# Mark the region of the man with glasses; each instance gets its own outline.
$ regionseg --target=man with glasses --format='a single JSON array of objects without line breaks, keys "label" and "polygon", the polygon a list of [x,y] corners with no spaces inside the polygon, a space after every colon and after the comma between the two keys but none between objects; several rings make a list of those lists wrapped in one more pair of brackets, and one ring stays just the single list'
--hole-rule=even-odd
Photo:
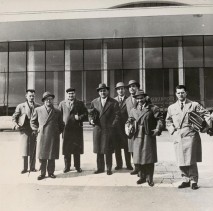
[{"label": "man with glasses", "polygon": [[176,92],[177,102],[169,106],[166,118],[166,126],[169,132],[173,137],[177,162],[182,176],[184,180],[181,185],[178,186],[178,188],[185,188],[190,187],[194,190],[198,189],[198,171],[197,162],[202,162],[202,156],[201,139],[199,133],[194,129],[189,121],[189,112],[193,111],[203,116],[208,124],[210,120],[210,114],[203,106],[196,102],[190,101],[187,97],[187,93],[186,86],[182,85],[178,85],[176,88]]}]

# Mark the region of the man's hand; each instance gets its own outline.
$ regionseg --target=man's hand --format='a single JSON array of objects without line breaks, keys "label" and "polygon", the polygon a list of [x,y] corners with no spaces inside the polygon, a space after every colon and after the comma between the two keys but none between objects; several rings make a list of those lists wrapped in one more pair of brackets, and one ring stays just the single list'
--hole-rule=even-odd
[{"label": "man's hand", "polygon": [[38,135],[38,131],[37,130],[33,130],[32,132],[32,136],[36,136],[35,137]]},{"label": "man's hand", "polygon": [[77,115],[73,116],[75,117],[75,120],[79,120],[79,116]]},{"label": "man's hand", "polygon": [[152,136],[153,135],[154,136],[158,136],[160,133],[161,132],[157,129],[152,130],[153,132]]},{"label": "man's hand", "polygon": [[17,123],[14,127],[14,130],[20,130],[20,127]]}]

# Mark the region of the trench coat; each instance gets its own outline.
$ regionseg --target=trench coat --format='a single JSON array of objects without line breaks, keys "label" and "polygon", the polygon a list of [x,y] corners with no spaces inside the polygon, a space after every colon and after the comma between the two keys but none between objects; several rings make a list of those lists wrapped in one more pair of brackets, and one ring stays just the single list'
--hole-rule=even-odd
[{"label": "trench coat", "polygon": [[152,104],[148,104],[141,110],[140,110],[136,107],[131,109],[130,113],[130,117],[132,117],[136,120],[137,124],[136,134],[134,136],[133,160],[134,164],[138,164],[142,165],[146,164],[155,163],[157,162],[157,151],[156,136],[153,136],[153,130],[158,128],[159,134],[162,132],[163,126],[163,115],[160,111],[159,107],[156,106]]},{"label": "trench coat", "polygon": [[63,119],[61,112],[57,109],[53,107],[50,113],[48,115],[48,113],[45,106],[43,104],[43,106],[36,108],[31,119],[30,124],[32,129],[38,132],[37,141],[38,142],[37,149],[37,155],[38,159],[58,159],[59,157],[60,137],[60,133],[62,133],[64,128],[64,124]]},{"label": "trench coat", "polygon": [[205,119],[208,125],[210,122],[210,114],[207,110],[203,108],[203,106],[196,102],[191,101],[187,99],[186,100],[183,112],[182,112],[178,101],[168,107],[168,110],[166,118],[166,127],[173,138],[176,157],[178,165],[179,166],[189,166],[202,161],[202,150],[201,139],[199,133],[195,131],[189,122],[188,117],[188,113],[192,111],[194,111],[201,114]]},{"label": "trench coat", "polygon": [[91,103],[91,109],[95,108],[99,113],[99,117],[94,126],[93,131],[93,152],[103,154],[112,153],[114,152],[115,144],[114,145],[115,137],[115,133],[116,127],[118,123],[120,114],[118,102],[112,98],[108,97],[104,106],[103,108],[101,102],[100,96],[99,98],[94,99]]},{"label": "trench coat", "polygon": [[128,119],[128,115],[127,111],[126,102],[127,96],[124,96],[124,100],[121,102],[119,102],[119,100],[118,96],[114,98],[117,102],[118,100],[120,111],[120,116],[119,121],[117,125],[116,136],[115,135],[116,140],[115,143],[116,147],[121,148],[128,148],[128,140],[127,136],[125,132],[125,124]]},{"label": "trench coat", "polygon": [[12,117],[12,121],[14,122],[14,128],[16,124],[17,124],[21,126],[20,129],[20,150],[21,156],[28,156],[32,154],[36,143],[32,135],[32,130],[30,126],[30,120],[33,114],[33,110],[41,105],[37,103],[34,103],[34,109],[30,109],[28,102],[26,100],[26,102],[19,104],[16,108],[14,113]]},{"label": "trench coat", "polygon": [[[126,100],[126,105],[128,116],[130,116],[130,113],[131,109],[135,107],[137,103],[135,99],[133,98],[134,99],[134,103],[132,102],[132,98],[130,95]],[[128,139],[128,148],[129,152],[133,153],[131,152],[133,152],[134,144],[134,139],[132,138],[130,139]]]},{"label": "trench coat", "polygon": [[[87,121],[87,113],[88,115],[87,109],[82,101],[75,99],[71,108],[68,100],[62,101],[59,105],[59,109],[62,113],[65,126],[63,133],[63,137],[62,152],[63,155],[74,154],[83,154],[84,150],[83,135],[83,121]],[[75,115],[77,115],[78,113],[79,119],[80,120],[75,120]]]}]

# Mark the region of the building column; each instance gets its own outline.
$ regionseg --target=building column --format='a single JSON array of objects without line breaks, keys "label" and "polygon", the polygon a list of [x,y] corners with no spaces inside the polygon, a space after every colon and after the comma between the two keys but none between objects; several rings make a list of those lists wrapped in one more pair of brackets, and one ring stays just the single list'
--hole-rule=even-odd
[{"label": "building column", "polygon": [[35,60],[34,47],[33,43],[28,43],[29,45],[28,44],[27,59],[27,89],[35,89]]},{"label": "building column", "polygon": [[145,81],[143,77],[144,77],[143,70],[143,50],[142,39],[140,39],[139,42],[139,83],[141,86],[141,87],[145,92],[144,85],[144,81]]},{"label": "building column", "polygon": [[142,52],[142,86],[141,87],[144,91],[145,93],[146,91],[146,76],[145,61],[145,45],[144,43],[143,43],[142,47],[143,45]]},{"label": "building column", "polygon": [[53,92],[55,96],[54,101],[55,102],[57,103],[58,101],[58,97],[59,93],[58,95],[59,86],[58,88],[59,79],[58,74],[60,73],[57,72],[52,73],[54,74],[53,77]]},{"label": "building column", "polygon": [[70,88],[71,84],[71,53],[70,44],[69,42],[65,42],[65,85],[64,83],[65,89],[65,95],[66,93],[66,89]]},{"label": "building column", "polygon": [[179,83],[180,85],[184,85],[185,83],[185,76],[183,66],[183,49],[182,40],[179,40],[178,43],[178,75]]},{"label": "building column", "polygon": [[205,87],[204,82],[205,84],[204,79],[204,68],[199,68],[199,81],[200,85],[199,83],[200,87],[200,100],[201,104],[205,106]]},{"label": "building column", "polygon": [[102,70],[101,71],[101,79],[102,83],[103,83],[107,84],[108,80],[107,64],[107,44],[105,40],[103,42],[102,54],[101,63]]},{"label": "building column", "polygon": [[174,101],[174,70],[173,69],[169,69],[169,103],[173,103]]}]

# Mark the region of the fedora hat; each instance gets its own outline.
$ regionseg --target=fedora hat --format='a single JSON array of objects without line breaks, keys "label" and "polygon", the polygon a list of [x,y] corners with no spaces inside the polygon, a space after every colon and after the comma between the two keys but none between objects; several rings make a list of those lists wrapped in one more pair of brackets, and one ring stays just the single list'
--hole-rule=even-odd
[{"label": "fedora hat", "polygon": [[133,84],[135,84],[139,89],[140,85],[136,80],[130,80],[127,86],[128,87]]},{"label": "fedora hat", "polygon": [[124,87],[125,88],[126,87],[123,82],[118,82],[116,85],[115,89],[119,88],[120,87]]},{"label": "fedora hat", "polygon": [[97,89],[98,93],[101,89],[105,89],[109,90],[109,89],[108,85],[107,87],[105,83],[101,83],[101,85],[100,83]]},{"label": "fedora hat", "polygon": [[147,94],[142,90],[137,90],[136,94],[132,97],[137,98],[139,96],[147,96]]},{"label": "fedora hat", "polygon": [[72,91],[76,91],[74,90],[76,89],[71,87],[67,89],[66,90],[67,93]]},{"label": "fedora hat", "polygon": [[44,102],[44,100],[48,97],[52,97],[54,100],[55,96],[56,95],[54,95],[47,91],[48,92],[44,92],[42,99],[42,102]]}]

